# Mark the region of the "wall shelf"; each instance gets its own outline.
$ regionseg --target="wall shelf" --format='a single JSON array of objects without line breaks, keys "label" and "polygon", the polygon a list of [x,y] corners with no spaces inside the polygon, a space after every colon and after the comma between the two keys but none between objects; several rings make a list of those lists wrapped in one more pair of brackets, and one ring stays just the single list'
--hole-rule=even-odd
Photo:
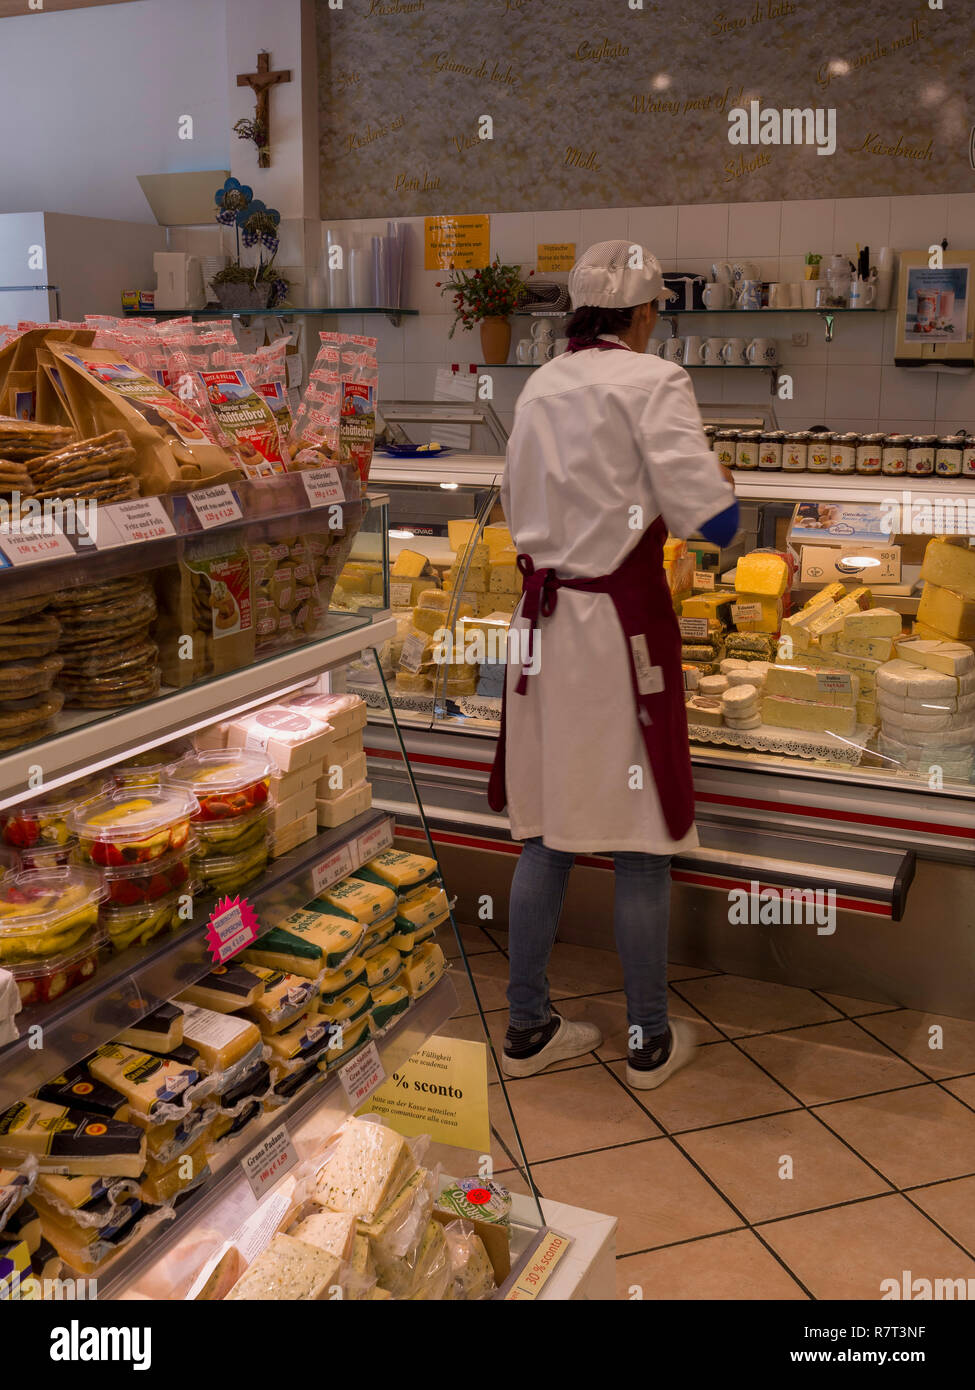
[{"label": "wall shelf", "polygon": [[274,308],[232,309],[227,308],[185,309],[124,309],[124,317],[168,319],[188,316],[198,320],[269,316],[286,318],[303,316],[318,317],[350,315],[385,315],[394,326],[398,326],[404,316],[418,316],[419,310],[386,306],[355,306],[316,308],[282,307]]}]

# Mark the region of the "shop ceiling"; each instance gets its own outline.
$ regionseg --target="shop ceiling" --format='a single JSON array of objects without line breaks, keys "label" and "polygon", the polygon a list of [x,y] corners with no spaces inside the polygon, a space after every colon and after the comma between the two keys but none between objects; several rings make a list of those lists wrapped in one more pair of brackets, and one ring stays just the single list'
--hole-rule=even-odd
[{"label": "shop ceiling", "polygon": [[131,0],[43,0],[43,7],[39,9],[32,9],[28,0],[0,0],[0,18],[22,16],[26,14],[39,14],[83,8],[91,8],[109,4],[128,3]]}]

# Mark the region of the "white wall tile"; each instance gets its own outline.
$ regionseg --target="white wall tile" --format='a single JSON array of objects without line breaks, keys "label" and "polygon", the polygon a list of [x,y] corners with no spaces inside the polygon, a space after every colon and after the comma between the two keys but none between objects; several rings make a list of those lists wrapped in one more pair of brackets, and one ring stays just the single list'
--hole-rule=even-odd
[{"label": "white wall tile", "polygon": [[384,363],[380,362],[378,390],[380,406],[383,401],[400,400],[405,399],[405,370],[402,363]]},{"label": "white wall tile", "polygon": [[933,244],[939,243],[946,234],[948,222],[948,195],[920,195],[895,198],[891,200],[891,221],[889,245],[899,250],[924,249]]},{"label": "white wall tile", "polygon": [[728,224],[728,254],[730,258],[741,257],[755,258],[780,255],[780,233],[782,204],[777,201],[753,204],[743,203],[730,205]]},{"label": "white wall tile", "polygon": [[728,204],[710,204],[706,205],[682,205],[678,210],[677,241],[677,257],[703,257],[712,261],[727,257],[728,239]]},{"label": "white wall tile", "polygon": [[595,243],[611,240],[626,240],[628,236],[628,209],[596,209],[581,211],[581,244],[577,248],[578,254]]},{"label": "white wall tile", "polygon": [[678,209],[674,207],[651,207],[647,208],[628,208],[627,213],[627,235],[631,241],[639,244],[652,251],[660,261],[677,258]]},{"label": "white wall tile", "polygon": [[825,255],[832,251],[834,239],[835,200],[829,199],[786,201],[782,203],[780,252],[784,255],[796,254],[804,257],[807,252]]},{"label": "white wall tile", "polygon": [[827,370],[825,365],[798,363],[786,358],[781,369],[793,377],[793,395],[791,400],[775,399],[776,412],[780,422],[787,420],[796,428],[829,422],[826,418],[826,392]]},{"label": "white wall tile", "polygon": [[881,419],[896,412],[901,418],[912,418],[918,421],[933,421],[936,412],[937,374],[885,365],[883,372],[880,411]]},{"label": "white wall tile", "polygon": [[945,234],[949,241],[949,247],[953,250],[968,250],[975,246],[975,193],[948,194],[947,222]]},{"label": "white wall tile", "polygon": [[453,339],[447,339],[452,320],[449,314],[422,314],[418,317],[404,320],[404,355],[407,362],[420,362],[442,364],[448,361],[475,361],[480,350],[479,336],[476,329],[473,333],[467,333],[461,328],[456,329]]},{"label": "white wall tile", "polygon": [[861,319],[852,313],[834,318],[834,341],[828,345],[827,361],[830,366],[848,365],[880,365],[885,361],[884,328],[882,316],[868,314]]},{"label": "white wall tile", "polygon": [[537,254],[534,238],[534,218],[532,212],[492,214],[490,228],[492,257],[497,255],[507,264],[515,263],[524,267],[525,271],[535,267]]},{"label": "white wall tile", "polygon": [[578,256],[586,248],[582,241],[582,214],[579,209],[561,211],[546,211],[533,213],[534,227],[533,242],[538,243],[550,243],[575,242]]},{"label": "white wall tile", "polygon": [[897,200],[881,197],[866,198],[838,199],[835,203],[833,242],[826,255],[836,252],[855,258],[857,244],[878,248],[890,244],[891,202]]},{"label": "white wall tile", "polygon": [[975,373],[970,371],[956,373],[937,372],[936,416],[939,429],[943,427],[952,428],[962,427],[971,433],[975,433]]},{"label": "white wall tile", "polygon": [[420,401],[433,399],[436,376],[436,366],[429,363],[420,363],[407,360],[404,367],[405,389],[405,399]]},{"label": "white wall tile", "polygon": [[825,423],[832,423],[833,416],[851,416],[864,417],[878,414],[879,407],[882,369],[878,366],[844,366],[827,369],[826,411],[827,417]]}]

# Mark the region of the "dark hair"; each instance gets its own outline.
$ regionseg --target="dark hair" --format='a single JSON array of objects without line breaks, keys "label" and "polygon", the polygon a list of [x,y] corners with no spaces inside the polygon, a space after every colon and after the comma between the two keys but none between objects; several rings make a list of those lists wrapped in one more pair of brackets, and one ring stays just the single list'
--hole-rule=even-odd
[{"label": "dark hair", "polygon": [[596,342],[600,336],[606,334],[620,335],[631,327],[635,306],[622,309],[583,305],[576,309],[569,319],[565,329],[566,336],[584,343]]}]

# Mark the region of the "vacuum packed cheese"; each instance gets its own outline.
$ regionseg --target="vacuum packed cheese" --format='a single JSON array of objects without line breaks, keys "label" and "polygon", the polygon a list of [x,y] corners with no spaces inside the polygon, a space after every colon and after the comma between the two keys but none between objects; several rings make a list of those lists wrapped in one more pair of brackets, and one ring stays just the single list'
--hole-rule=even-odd
[{"label": "vacuum packed cheese", "polygon": [[247,961],[311,978],[317,978],[322,972],[334,970],[356,951],[363,936],[362,925],[328,913],[303,909],[288,917],[283,925],[261,936],[255,945],[241,954]]},{"label": "vacuum packed cheese", "polygon": [[227,1013],[252,1005],[262,992],[263,983],[260,977],[245,967],[235,964],[217,966],[197,983],[184,989],[178,1000],[223,1013]]},{"label": "vacuum packed cheese", "polygon": [[145,1202],[155,1205],[171,1202],[183,1191],[197,1184],[209,1168],[204,1143],[200,1140],[166,1166],[159,1165],[148,1159],[146,1168],[140,1182],[140,1194]]},{"label": "vacuum packed cheese", "polygon": [[967,600],[975,599],[975,549],[965,546],[952,544],[942,538],[930,539],[926,547],[920,574],[922,580],[946,588],[954,590]]},{"label": "vacuum packed cheese", "polygon": [[397,901],[396,893],[392,889],[373,883],[368,883],[359,878],[345,878],[325,890],[318,901],[328,910],[342,917],[351,918],[368,925],[395,912]]},{"label": "vacuum packed cheese", "polygon": [[396,1017],[410,1006],[410,992],[405,986],[395,981],[372,989],[372,1002],[371,1015],[376,1028],[383,1029]]},{"label": "vacuum packed cheese", "polygon": [[[199,1074],[194,1068],[119,1044],[107,1044],[96,1051],[87,1064],[93,1076],[125,1095],[133,1111],[150,1118],[162,1107],[169,1104],[182,1105],[185,1091],[199,1079]],[[186,1034],[186,1020],[184,1016],[184,1038]]]},{"label": "vacuum packed cheese", "polygon": [[142,1172],[145,1160],[145,1136],[136,1126],[70,1109],[34,1099],[17,1102],[0,1117],[0,1151],[7,1150],[17,1155],[33,1156],[42,1170],[64,1173],[74,1176],[93,1175],[135,1178]]},{"label": "vacuum packed cheese", "polygon": [[306,1216],[289,1227],[287,1234],[333,1255],[343,1263],[350,1259],[356,1234],[357,1220],[353,1214],[318,1210]]},{"label": "vacuum packed cheese", "polygon": [[83,1063],[77,1063],[65,1073],[52,1079],[37,1089],[36,1098],[50,1103],[125,1122],[129,1121],[130,1109],[127,1098],[114,1088],[95,1081]]},{"label": "vacuum packed cheese", "polygon": [[377,953],[367,960],[366,983],[372,989],[392,980],[397,974],[401,967],[402,959],[398,950],[390,945],[381,947]]},{"label": "vacuum packed cheese", "polygon": [[282,1061],[307,1060],[315,1056],[327,1046],[328,1023],[320,1014],[309,1012],[287,1027],[274,1035],[268,1035],[265,1040],[271,1051],[272,1057]]},{"label": "vacuum packed cheese", "polygon": [[341,1126],[335,1146],[317,1176],[314,1199],[327,1209],[353,1214],[365,1220],[372,1220],[395,1191],[412,1177],[418,1167],[403,1136],[383,1125],[364,1119],[350,1118]]},{"label": "vacuum packed cheese", "polygon": [[363,1016],[369,1011],[372,1002],[371,993],[367,986],[363,984],[354,984],[336,998],[327,1002],[319,1000],[317,1006],[318,1014],[329,1022],[336,1024],[355,1021]]},{"label": "vacuum packed cheese", "polygon": [[802,729],[819,732],[827,732],[847,736],[853,733],[855,728],[855,707],[833,706],[802,701],[797,699],[766,695],[762,701],[761,713],[763,722],[772,726]]},{"label": "vacuum packed cheese", "polygon": [[266,967],[254,966],[253,971],[262,982],[262,993],[244,1011],[259,1026],[263,1033],[276,1033],[307,1011],[318,992],[318,986],[315,981],[290,973],[270,969]]},{"label": "vacuum packed cheese", "polygon": [[189,1004],[184,1004],[184,1037],[199,1053],[208,1072],[222,1072],[235,1065],[261,1044],[261,1034],[254,1022]]},{"label": "vacuum packed cheese", "polygon": [[358,953],[345,960],[340,967],[321,976],[318,982],[318,997],[322,1003],[327,1004],[334,1001],[352,985],[365,975],[366,965],[364,958]]},{"label": "vacuum packed cheese", "polygon": [[398,894],[408,894],[438,873],[438,867],[436,859],[390,848],[382,852],[355,871],[354,877],[394,889]]},{"label": "vacuum packed cheese", "polygon": [[433,986],[443,973],[445,966],[443,951],[436,942],[428,942],[415,950],[403,966],[403,974],[399,979],[409,990],[414,999],[425,993]]},{"label": "vacuum packed cheese", "polygon": [[226,1297],[231,1301],[320,1301],[329,1299],[338,1284],[341,1262],[335,1255],[305,1241],[279,1233],[257,1257]]},{"label": "vacuum packed cheese", "polygon": [[181,1009],[173,1003],[164,1003],[138,1021],[115,1036],[115,1042],[141,1049],[167,1051],[179,1046],[183,1040],[182,1025],[183,1017]]}]

